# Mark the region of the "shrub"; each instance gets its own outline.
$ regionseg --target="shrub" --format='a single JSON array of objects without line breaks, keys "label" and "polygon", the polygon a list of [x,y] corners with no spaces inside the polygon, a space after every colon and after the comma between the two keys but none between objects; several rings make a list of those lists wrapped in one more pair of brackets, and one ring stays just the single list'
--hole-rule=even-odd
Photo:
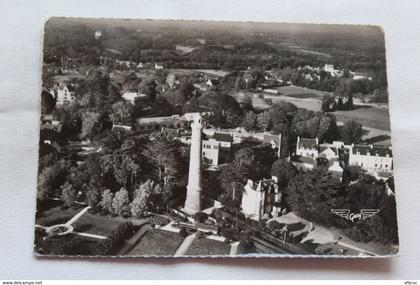
[{"label": "shrub", "polygon": [[208,215],[206,213],[202,212],[199,212],[197,213],[193,216],[194,220],[200,222],[200,223],[204,223],[208,218]]},{"label": "shrub", "polygon": [[188,236],[188,233],[185,227],[182,227],[179,233],[183,238],[184,236],[184,238]]},{"label": "shrub", "polygon": [[150,222],[157,225],[162,226],[166,225],[171,221],[167,218],[162,216],[156,215],[154,215],[150,218],[149,222]]}]

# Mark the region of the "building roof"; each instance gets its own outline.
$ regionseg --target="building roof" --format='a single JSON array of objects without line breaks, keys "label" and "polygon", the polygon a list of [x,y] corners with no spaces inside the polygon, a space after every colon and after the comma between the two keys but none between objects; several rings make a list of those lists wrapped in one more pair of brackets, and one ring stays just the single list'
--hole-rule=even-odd
[{"label": "building roof", "polygon": [[323,145],[320,145],[319,148],[319,152],[321,153],[329,149],[337,155],[338,153],[337,154],[337,150],[336,148]]},{"label": "building roof", "polygon": [[216,140],[218,141],[229,142],[233,142],[233,136],[230,134],[225,133],[221,133],[215,132],[212,137]]},{"label": "building roof", "polygon": [[262,141],[271,143],[271,141],[273,141],[278,145],[280,145],[281,141],[281,137],[278,135],[265,134]]},{"label": "building roof", "polygon": [[360,153],[360,155],[367,155],[368,153],[373,156],[377,155],[379,156],[386,157],[387,155],[392,158],[392,151],[390,147],[375,145],[354,145],[352,148],[352,153],[355,154]]},{"label": "building roof", "polygon": [[297,155],[292,158],[292,161],[306,164],[310,164],[313,165],[315,161],[315,158],[314,157],[304,156],[299,156]]},{"label": "building roof", "polygon": [[304,148],[316,148],[318,147],[317,140],[316,138],[312,139],[308,138],[301,138],[299,141],[298,146],[299,148],[303,147]]}]

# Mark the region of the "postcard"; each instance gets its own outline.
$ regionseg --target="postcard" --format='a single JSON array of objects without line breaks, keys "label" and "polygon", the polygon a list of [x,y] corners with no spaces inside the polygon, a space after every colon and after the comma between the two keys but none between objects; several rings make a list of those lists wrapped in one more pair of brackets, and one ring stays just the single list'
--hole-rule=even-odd
[{"label": "postcard", "polygon": [[50,18],[45,25],[42,76],[37,201],[34,247],[35,256],[187,257],[281,257],[286,256],[375,257],[396,256],[399,248],[388,98],[384,31],[378,26],[162,20],[92,19],[86,18]]}]

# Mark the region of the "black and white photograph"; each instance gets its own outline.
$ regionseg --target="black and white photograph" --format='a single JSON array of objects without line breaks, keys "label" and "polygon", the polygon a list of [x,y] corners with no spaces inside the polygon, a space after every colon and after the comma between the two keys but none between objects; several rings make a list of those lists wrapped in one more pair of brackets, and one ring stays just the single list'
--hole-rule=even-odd
[{"label": "black and white photograph", "polygon": [[35,256],[192,257],[388,257],[398,255],[399,249],[393,152],[391,138],[385,36],[381,26],[289,23],[51,17],[45,24],[42,61],[42,91],[40,95],[39,138],[34,245]]}]

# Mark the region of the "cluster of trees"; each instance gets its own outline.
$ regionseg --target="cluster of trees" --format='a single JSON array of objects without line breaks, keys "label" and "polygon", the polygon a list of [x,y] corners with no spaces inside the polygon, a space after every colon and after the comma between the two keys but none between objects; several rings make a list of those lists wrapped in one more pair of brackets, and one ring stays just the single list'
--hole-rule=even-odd
[{"label": "cluster of trees", "polygon": [[[281,162],[282,168],[287,170],[280,172],[284,175],[281,181],[288,181],[287,187],[283,188],[285,192],[285,200],[290,209],[297,213],[304,218],[327,227],[337,227],[342,229],[351,238],[362,242],[374,241],[386,243],[394,243],[398,242],[396,217],[395,196],[387,194],[386,186],[386,182],[376,180],[375,178],[364,173],[364,171],[357,167],[347,168],[343,176],[342,182],[335,176],[330,173],[318,170],[303,172],[297,172],[289,169],[292,166],[288,166],[286,161]],[[341,218],[331,213],[331,209],[349,209],[353,212],[358,212],[362,209],[380,209],[379,213],[374,217],[359,222],[355,224],[345,219]],[[273,170],[276,174],[275,166]]]},{"label": "cluster of trees", "polygon": [[217,178],[217,182],[211,181],[211,185],[220,185],[221,192],[219,198],[223,202],[226,204],[230,204],[239,205],[242,197],[242,190],[248,179],[252,179],[254,181],[270,176],[270,169],[277,156],[276,152],[272,149],[270,144],[262,144],[252,139],[246,139],[241,144],[235,154],[232,162],[224,165],[221,168]]},{"label": "cluster of trees", "polygon": [[292,147],[295,143],[298,136],[302,137],[311,138],[317,137],[321,141],[331,141],[335,139],[339,136],[337,129],[336,119],[333,115],[320,112],[315,112],[304,109],[299,109],[293,104],[286,102],[282,102],[273,104],[271,108],[261,113],[257,114],[252,111],[248,111],[243,118],[242,125],[247,131],[267,131],[276,134],[282,134],[282,155],[287,156]]},{"label": "cluster of trees", "polygon": [[121,215],[127,216],[131,215],[138,216],[152,210],[159,211],[164,209],[174,188],[181,184],[187,172],[187,162],[181,156],[179,143],[175,141],[169,141],[163,136],[155,136],[153,142],[146,137],[136,137],[121,131],[107,131],[96,143],[102,147],[102,154],[92,154],[86,157],[82,163],[77,163],[71,156],[65,157],[57,161],[53,161],[40,170],[38,184],[38,200],[44,200],[58,196],[66,207],[74,207],[75,201],[84,202],[104,214]]}]

